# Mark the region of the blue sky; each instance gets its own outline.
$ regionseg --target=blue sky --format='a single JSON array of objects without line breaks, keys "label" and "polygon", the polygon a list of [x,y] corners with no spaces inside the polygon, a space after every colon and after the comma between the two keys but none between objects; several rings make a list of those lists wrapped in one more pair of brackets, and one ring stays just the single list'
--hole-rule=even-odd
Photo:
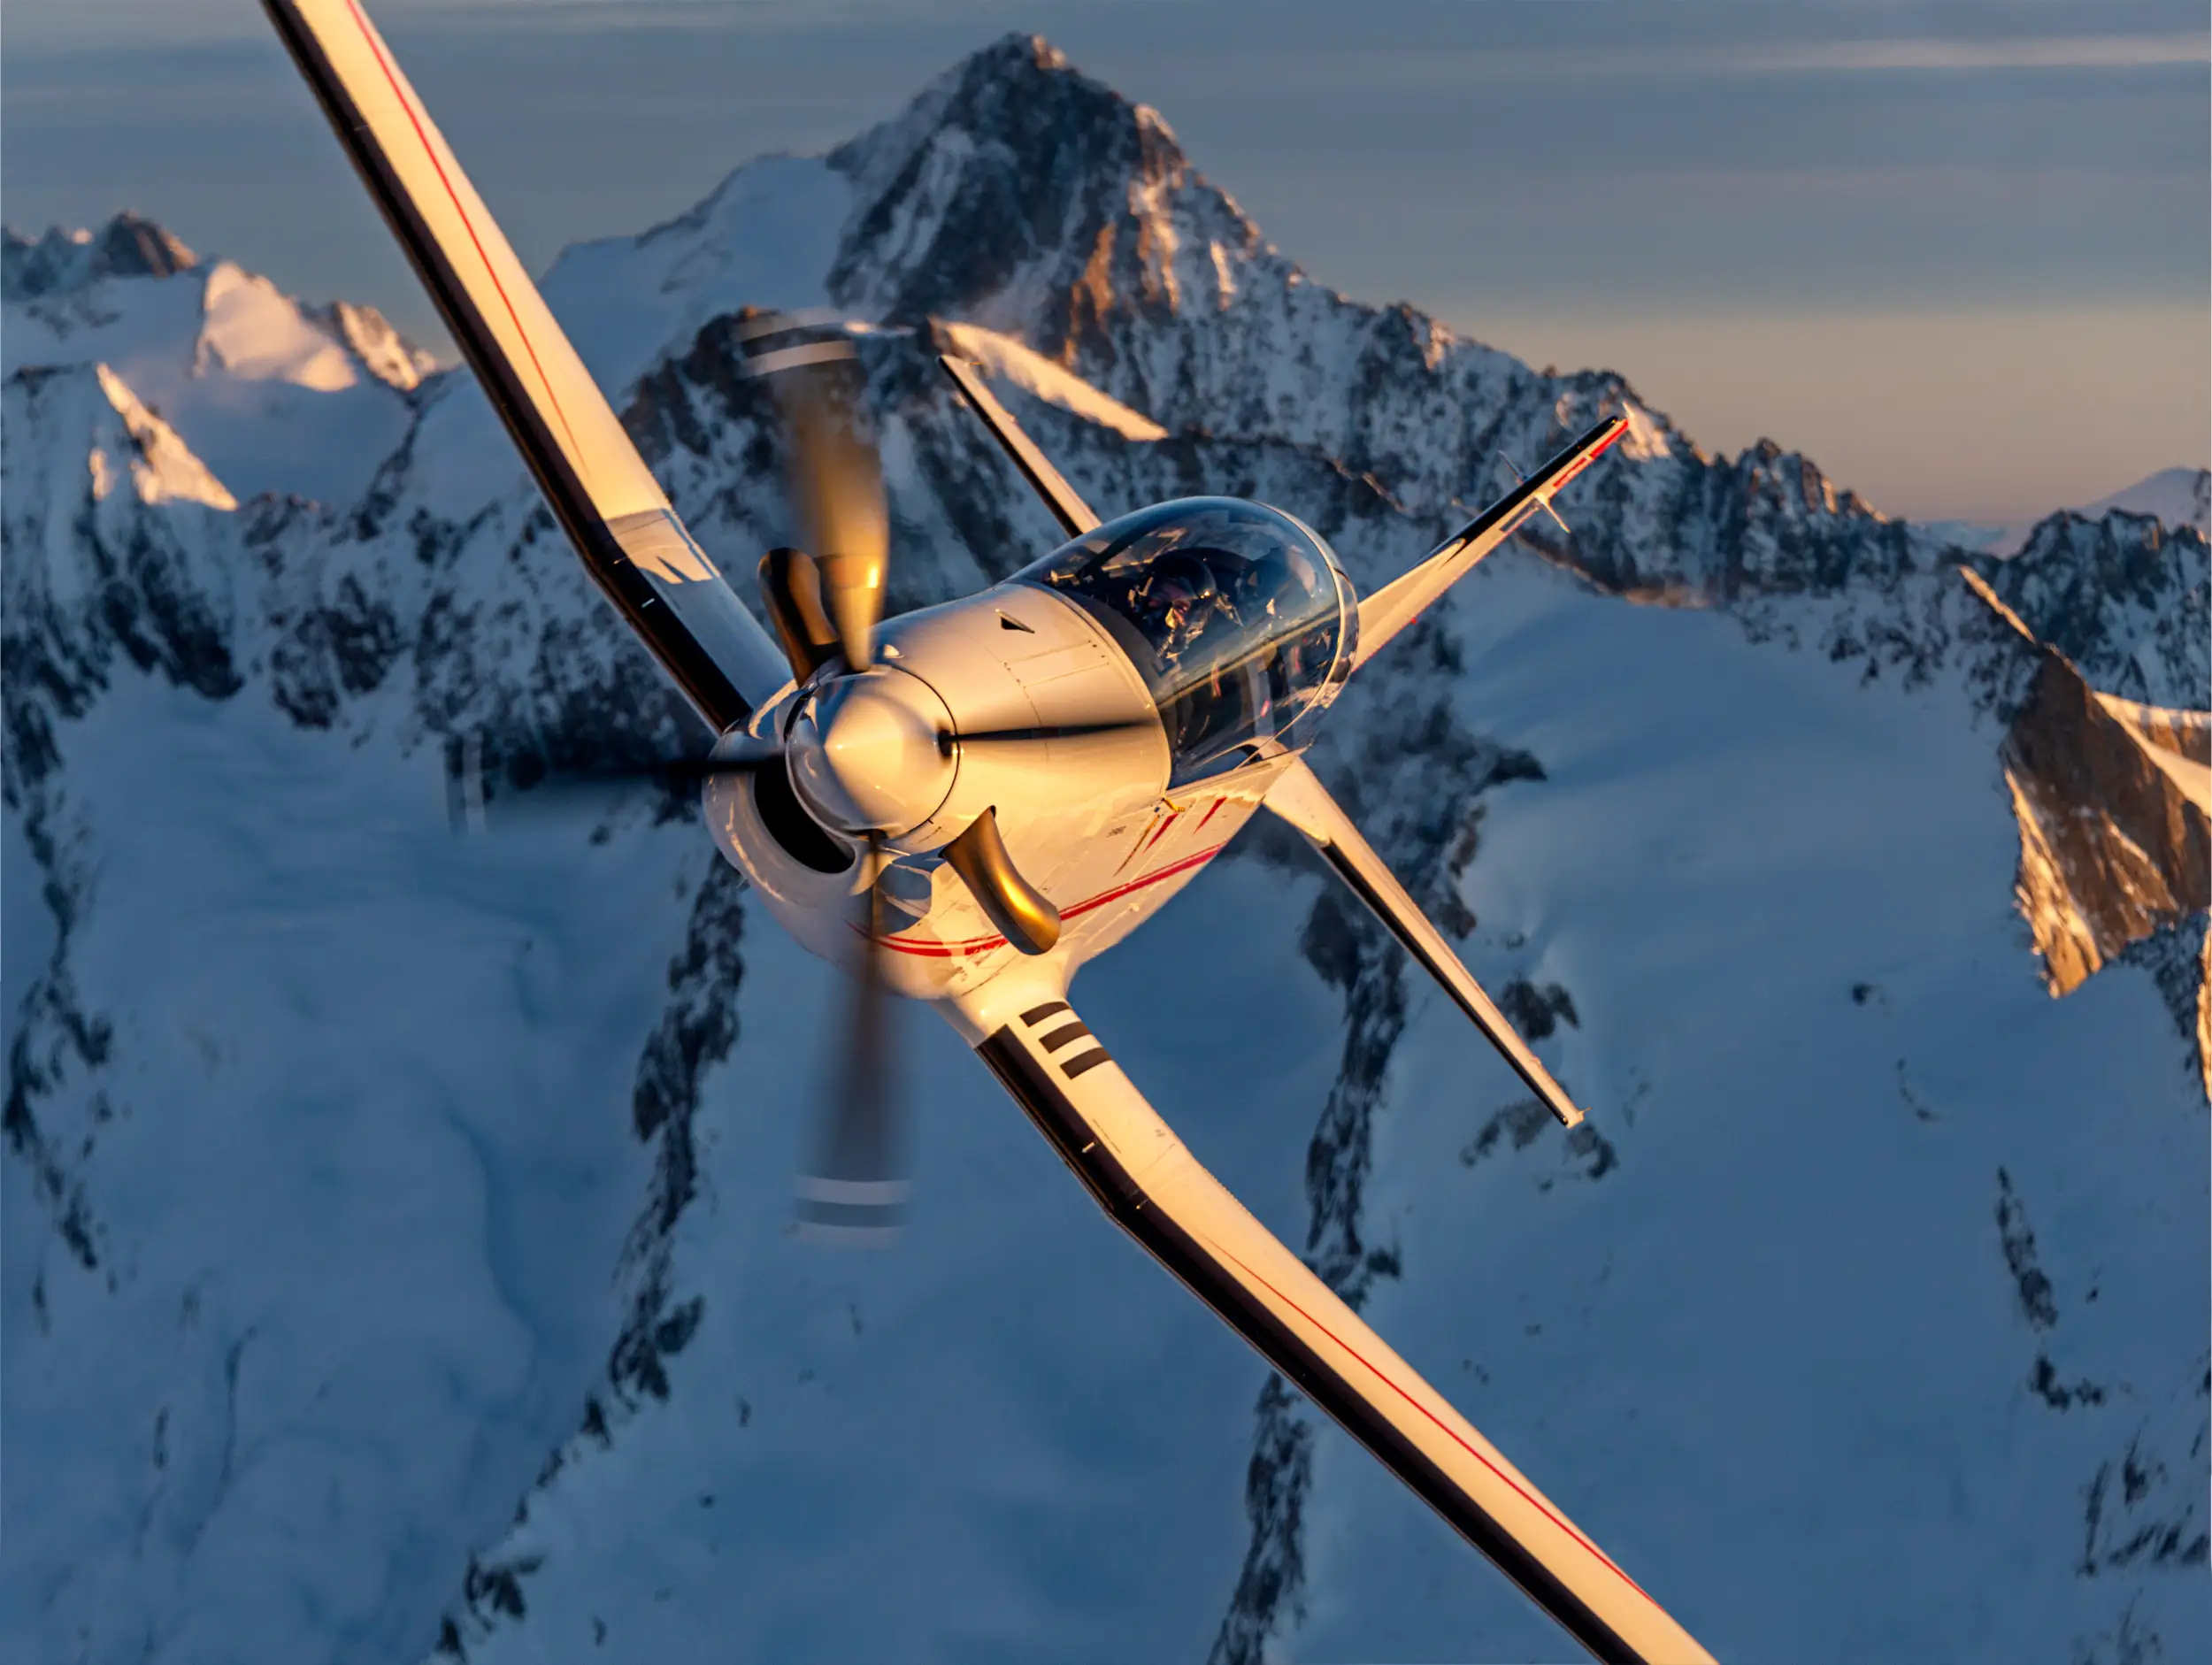
[{"label": "blue sky", "polygon": [[[1709,448],[1733,449],[1769,434],[1899,513],[2012,518],[2100,495],[2162,465],[2204,462],[2212,439],[2206,12],[2199,0],[1541,1],[1283,0],[739,4],[737,0],[371,0],[372,9],[526,258],[540,267],[567,241],[640,229],[690,204],[736,163],[767,150],[819,150],[890,111],[939,70],[1010,27],[1041,30],[1085,69],[1164,111],[1199,165],[1317,277],[1366,300],[1407,299],[1536,363],[1615,366]],[[369,300],[432,339],[435,326],[250,0],[10,0],[0,78],[0,206],[18,226],[94,221],[127,204],[311,297]]]}]

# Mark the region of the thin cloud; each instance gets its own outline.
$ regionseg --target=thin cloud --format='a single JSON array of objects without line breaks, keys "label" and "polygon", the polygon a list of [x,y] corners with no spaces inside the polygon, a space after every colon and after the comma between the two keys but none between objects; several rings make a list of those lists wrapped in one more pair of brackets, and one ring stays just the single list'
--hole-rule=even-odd
[{"label": "thin cloud", "polygon": [[1287,50],[1247,52],[1243,62],[1288,86],[1470,84],[1487,81],[1659,80],[1775,75],[2148,70],[2212,64],[2212,34],[2174,33],[2098,35],[2055,35],[1986,39],[1913,38],[1561,47],[1541,46],[1413,50],[1397,47],[1331,52],[1325,58]]},{"label": "thin cloud", "polygon": [[2087,68],[2131,69],[2212,62],[2212,35],[2178,34],[2032,37],[2001,40],[1909,39],[1801,42],[1743,49],[1720,49],[1708,54],[1708,67],[1747,73],[1933,72]]}]

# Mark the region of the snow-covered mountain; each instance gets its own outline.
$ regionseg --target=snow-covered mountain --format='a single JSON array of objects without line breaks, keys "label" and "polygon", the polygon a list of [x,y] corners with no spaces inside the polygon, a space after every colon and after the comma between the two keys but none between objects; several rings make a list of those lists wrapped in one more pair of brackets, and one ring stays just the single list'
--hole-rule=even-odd
[{"label": "snow-covered mountain", "polygon": [[[2085,504],[2075,506],[2071,511],[2086,519],[2098,520],[2115,510],[2153,518],[2170,526],[2190,526],[2200,533],[2212,534],[2212,471],[2202,467],[2174,467],[2156,471],[2131,486]],[[2041,522],[2031,519],[2000,523],[1944,522],[1940,528],[1962,545],[1989,555],[2007,556],[2020,552]]]},{"label": "snow-covered mountain", "polygon": [[237,494],[289,493],[330,503],[352,501],[410,427],[411,395],[435,362],[397,334],[374,309],[342,303],[309,309],[228,260],[203,264],[180,239],[134,215],[120,215],[97,233],[52,231],[35,242],[10,230],[0,234],[0,355],[6,375],[26,366],[108,364]]},{"label": "snow-covered mountain", "polygon": [[2083,507],[2080,512],[2093,519],[2116,509],[2133,515],[2152,517],[2171,526],[2190,526],[2200,532],[2212,532],[2212,469],[2177,467],[2157,471],[2130,487]]},{"label": "snow-covered mountain", "polygon": [[[2126,513],[2055,518],[2001,563],[1879,512],[1778,447],[1709,457],[1616,375],[1543,376],[1406,308],[1371,309],[1315,285],[1190,165],[1160,117],[1010,36],[828,157],[752,163],[669,226],[568,250],[544,288],[703,541],[737,572],[786,531],[759,395],[739,373],[738,307],[828,305],[856,319],[890,467],[901,605],[971,589],[1049,547],[1052,523],[941,387],[939,347],[976,357],[1087,498],[1113,509],[1202,488],[1253,494],[1301,514],[1372,585],[1492,491],[1497,448],[1530,460],[1606,409],[1632,431],[1563,507],[1576,533],[1497,556],[1350,687],[1317,761],[1594,1116],[1565,1137],[1292,841],[1262,832],[1079,987],[1087,1018],[1203,1157],[1724,1659],[2151,1661],[2212,1645],[2207,1559],[2206,546],[2200,533]],[[909,1023],[922,1201],[898,1253],[849,1260],[789,1240],[787,1190],[830,1037],[834,978],[769,929],[693,825],[644,802],[487,842],[446,834],[444,749],[465,735],[506,760],[695,744],[687,717],[584,579],[465,374],[434,373],[364,311],[315,312],[136,220],[9,245],[4,518],[10,1067],[0,1268],[6,1535],[0,1624],[10,1658],[250,1660],[1561,1658],[1567,1644],[1506,1584],[1110,1229],[948,1032]]]}]

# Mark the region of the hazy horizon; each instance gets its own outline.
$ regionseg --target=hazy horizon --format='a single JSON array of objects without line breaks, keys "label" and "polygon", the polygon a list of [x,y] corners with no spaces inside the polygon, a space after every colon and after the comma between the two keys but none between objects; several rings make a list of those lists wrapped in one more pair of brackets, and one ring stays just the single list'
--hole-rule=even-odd
[{"label": "hazy horizon", "polygon": [[[922,12],[871,0],[808,8],[718,0],[577,4],[522,0],[370,0],[378,19],[526,261],[540,270],[569,242],[637,232],[686,208],[753,155],[821,150],[895,111],[938,73],[1010,27],[1043,32],[1081,69],[1163,111],[1197,165],[1317,280],[1379,304],[1402,299],[1534,364],[1617,369],[1708,449],[1732,452],[1764,436],[1805,453],[1885,510],[1923,517],[2014,520],[2104,495],[2161,467],[2203,464],[2212,444],[2207,49],[2202,8],[2142,0],[2101,4],[1811,4],[1781,13],[1727,0],[1459,6],[1386,0],[1350,20],[1318,4],[1213,5],[958,0]],[[97,222],[127,206],[310,298],[367,302],[432,345],[444,341],[426,301],[353,183],[255,7],[204,0],[15,0],[4,61],[4,215],[22,230]]]}]

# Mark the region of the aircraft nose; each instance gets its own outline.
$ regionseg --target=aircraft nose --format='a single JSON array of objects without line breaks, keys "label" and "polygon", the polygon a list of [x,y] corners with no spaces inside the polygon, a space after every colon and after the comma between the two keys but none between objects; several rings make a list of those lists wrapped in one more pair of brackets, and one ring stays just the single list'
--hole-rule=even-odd
[{"label": "aircraft nose", "polygon": [[925,822],[946,799],[956,767],[939,739],[953,728],[949,713],[930,687],[903,670],[879,666],[837,679],[809,699],[787,734],[789,769],[794,786],[809,809],[827,824],[849,832],[873,830],[897,836]]}]

